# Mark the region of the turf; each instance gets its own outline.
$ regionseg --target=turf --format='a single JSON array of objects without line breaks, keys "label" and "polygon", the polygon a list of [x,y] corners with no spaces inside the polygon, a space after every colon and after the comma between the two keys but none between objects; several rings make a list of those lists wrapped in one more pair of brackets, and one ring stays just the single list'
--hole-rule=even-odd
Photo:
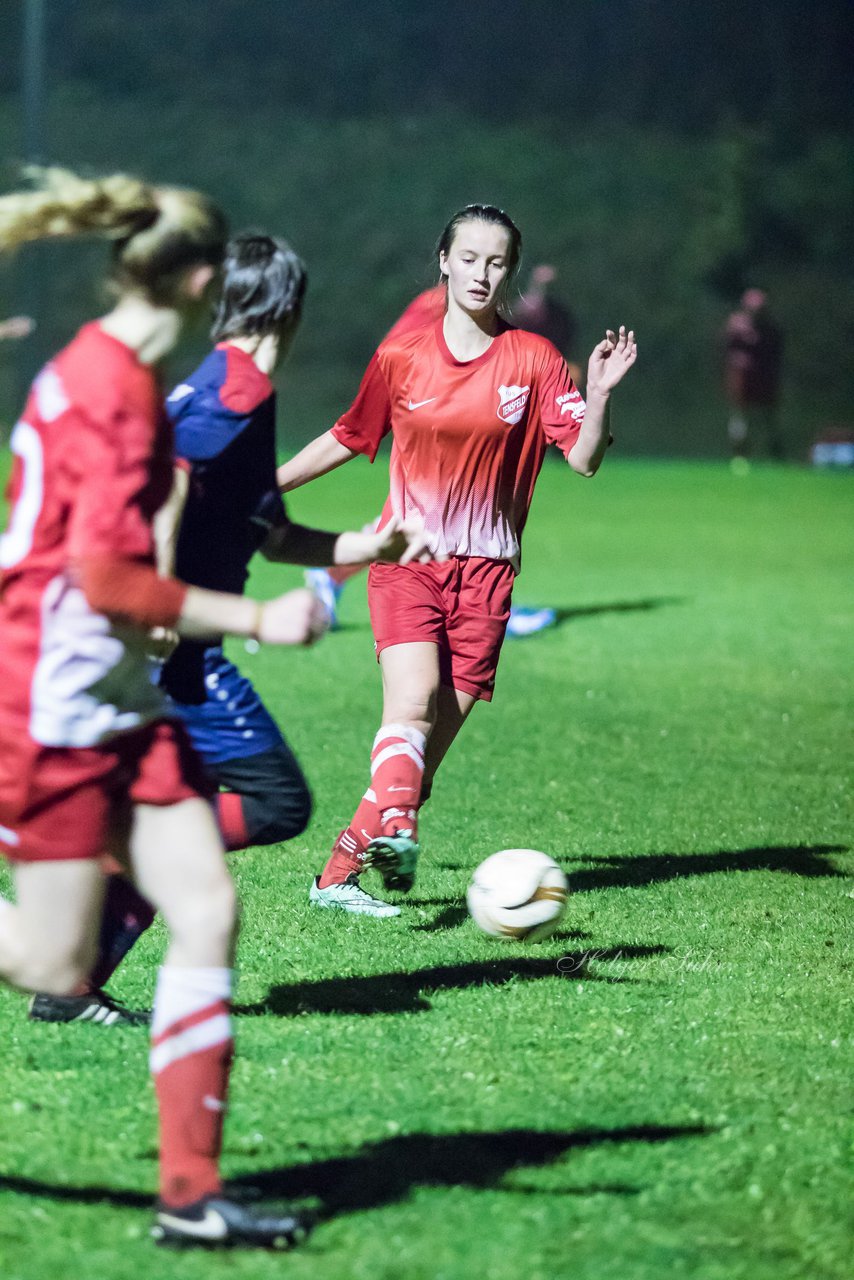
[{"label": "turf", "polygon": [[[517,600],[559,608],[560,625],[532,639],[507,642],[494,705],[478,708],[448,760],[423,819],[424,869],[400,921],[352,920],[309,910],[306,887],[365,784],[366,758],[380,705],[361,580],[342,597],[342,628],[313,651],[235,653],[265,694],[307,768],[317,805],[309,832],[283,849],[249,851],[232,862],[244,904],[237,1025],[239,1045],[224,1164],[231,1179],[316,1205],[322,1220],[306,1248],[290,1257],[162,1255],[146,1239],[155,1169],[155,1121],[142,1032],[27,1025],[23,997],[0,993],[0,1275],[6,1280],[253,1277],[538,1280],[840,1280],[851,1275],[851,933],[850,776],[851,476],[766,467],[736,478],[722,465],[609,462],[594,484],[546,467],[532,512]],[[573,891],[561,934],[537,947],[489,941],[467,918],[461,902],[471,867],[495,849],[523,845],[551,851],[567,870]],[[357,463],[294,497],[295,516],[315,523],[362,523],[382,500],[382,470]],[[156,926],[128,961],[114,989],[130,1001],[147,1001],[164,936]],[[256,584],[269,595],[298,575],[262,566]]]}]

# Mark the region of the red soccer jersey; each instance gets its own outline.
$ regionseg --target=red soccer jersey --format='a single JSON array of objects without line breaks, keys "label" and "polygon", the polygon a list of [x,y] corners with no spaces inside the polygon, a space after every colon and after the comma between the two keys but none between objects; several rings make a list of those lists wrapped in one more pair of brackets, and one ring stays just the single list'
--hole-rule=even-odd
[{"label": "red soccer jersey", "polygon": [[48,746],[92,746],[119,731],[136,727],[163,713],[163,701],[148,677],[144,628],[117,625],[90,609],[74,571],[81,562],[119,557],[149,566],[155,563],[151,520],[169,492],[172,470],[171,430],[161,411],[158,382],[130,349],[94,324],[90,324],[36,377],[22,417],[12,432],[11,444],[15,459],[10,488],[13,506],[9,525],[0,542],[0,658],[4,677],[0,684],[0,714],[15,718],[34,740]]},{"label": "red soccer jersey", "polygon": [[382,438],[391,430],[390,494],[383,519],[392,511],[402,519],[415,513],[423,520],[434,553],[506,559],[519,568],[521,536],[547,445],[553,442],[567,457],[581,429],[585,406],[562,357],[547,339],[503,325],[485,354],[465,363],[455,359],[446,345],[441,320],[431,326],[392,331],[371,360],[354,403],[331,430],[341,444],[374,460]]},{"label": "red soccer jersey", "polygon": [[435,324],[444,316],[447,300],[447,288],[442,284],[437,284],[416,296],[408,305],[386,335],[384,342],[411,331]]}]

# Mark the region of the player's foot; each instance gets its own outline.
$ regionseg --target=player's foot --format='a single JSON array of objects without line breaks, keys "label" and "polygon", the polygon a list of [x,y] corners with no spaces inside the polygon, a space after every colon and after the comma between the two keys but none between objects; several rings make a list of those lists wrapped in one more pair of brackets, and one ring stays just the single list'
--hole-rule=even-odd
[{"label": "player's foot", "polygon": [[338,624],[337,615],[337,604],[344,584],[336,582],[325,568],[315,568],[305,570],[304,577],[306,585],[320,601],[327,613],[331,630],[337,629]]},{"label": "player's foot", "polygon": [[321,908],[342,910],[348,913],[371,916],[379,918],[396,916],[400,915],[400,908],[372,896],[362,889],[355,874],[351,874],[343,883],[333,883],[321,889],[319,885],[319,878],[315,878],[310,890],[309,897],[311,904]]},{"label": "player's foot", "polygon": [[417,862],[420,852],[420,848],[410,829],[397,830],[393,836],[377,836],[367,845],[364,867],[377,870],[381,876],[384,888],[388,891],[408,892],[414,884]]},{"label": "player's foot", "polygon": [[189,1247],[225,1248],[248,1247],[288,1250],[304,1241],[310,1230],[310,1220],[294,1211],[281,1214],[263,1214],[220,1195],[213,1195],[204,1198],[187,1207],[176,1209],[159,1204],[151,1234],[157,1244],[178,1248]]},{"label": "player's foot", "polygon": [[44,993],[37,993],[31,998],[28,1015],[30,1020],[55,1023],[92,1022],[104,1026],[128,1025],[137,1026],[150,1025],[150,1011],[130,1009],[118,1002],[103,989],[97,989],[84,995],[76,996],[60,996]]},{"label": "player's foot", "polygon": [[547,607],[541,608],[520,607],[512,607],[507,626],[507,636],[519,638],[534,634],[555,624],[557,620],[557,613],[555,609]]}]

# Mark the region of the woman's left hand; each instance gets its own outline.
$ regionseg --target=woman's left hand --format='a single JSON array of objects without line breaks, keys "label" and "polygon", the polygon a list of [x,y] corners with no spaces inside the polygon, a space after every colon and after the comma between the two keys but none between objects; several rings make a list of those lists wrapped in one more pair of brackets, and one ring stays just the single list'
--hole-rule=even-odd
[{"label": "woman's left hand", "polygon": [[637,358],[637,347],[633,330],[626,331],[625,326],[620,326],[618,335],[610,330],[606,330],[606,336],[594,349],[588,362],[587,381],[587,396],[597,393],[607,395],[623,378]]}]

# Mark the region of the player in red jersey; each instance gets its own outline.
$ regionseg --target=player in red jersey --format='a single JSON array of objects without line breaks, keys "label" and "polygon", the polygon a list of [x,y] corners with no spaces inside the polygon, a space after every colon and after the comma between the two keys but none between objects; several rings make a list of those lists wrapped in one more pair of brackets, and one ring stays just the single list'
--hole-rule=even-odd
[{"label": "player in red jersey", "polygon": [[173,444],[153,366],[175,345],[185,317],[198,305],[222,257],[227,227],[217,207],[195,191],[147,186],[123,175],[87,182],[64,170],[45,170],[38,190],[0,197],[0,249],[43,238],[98,232],[113,240],[112,283],[119,299],[109,313],[83,329],[38,376],[13,435],[12,513],[0,546],[0,844],[13,866],[17,902],[0,899],[0,975],[19,988],[64,994],[86,978],[92,964],[103,895],[102,855],[109,849],[130,868],[141,891],[162,914],[171,939],[154,1000],[151,1059],[160,1115],[160,1196],[154,1228],[156,1239],[178,1243],[289,1246],[305,1235],[305,1224],[294,1214],[265,1217],[225,1197],[217,1164],[233,1046],[229,1015],[236,916],[235,898],[200,764],[182,727],[166,718],[163,698],[150,681],[146,652],[148,628],[163,625],[189,638],[232,633],[279,643],[307,643],[323,626],[311,594],[300,589],[267,604],[159,577],[154,566],[153,517],[171,489]]},{"label": "player in red jersey", "polygon": [[609,331],[590,356],[586,407],[559,352],[544,338],[510,327],[498,312],[521,255],[521,235],[509,216],[494,206],[470,205],[451,218],[437,246],[439,268],[446,288],[446,310],[436,324],[388,337],[373,356],[353,405],[331,428],[278,470],[282,489],[293,489],[363,453],[373,460],[383,437],[391,431],[390,494],[382,518],[419,516],[438,561],[427,565],[373,566],[369,573],[369,602],[384,690],[382,725],[373,743],[370,786],[310,892],[315,905],[385,916],[389,908],[363,891],[357,877],[368,865],[379,869],[386,888],[406,891],[413,883],[418,852],[416,813],[429,793],[436,770],[476,701],[491,699],[529,504],[548,443],[557,444],[576,473],[594,476],[609,446],[609,396],[637,359],[634,333]]},{"label": "player in red jersey", "polygon": [[[426,326],[433,326],[444,316],[446,305],[446,288],[440,284],[423,291],[412,300],[386,335],[384,342]],[[344,565],[308,569],[305,575],[306,584],[323,603],[333,629],[337,626],[337,606],[344,585],[353,577],[368,569],[368,564],[358,565]],[[520,637],[535,634],[556,622],[556,611],[551,608],[534,608],[511,605],[506,634]],[[381,522],[379,517],[373,522],[365,525],[362,532],[366,534],[376,529]],[[569,365],[573,378],[577,383],[576,366]],[[557,335],[544,334],[553,342]],[[542,332],[532,324],[531,330]]]}]

